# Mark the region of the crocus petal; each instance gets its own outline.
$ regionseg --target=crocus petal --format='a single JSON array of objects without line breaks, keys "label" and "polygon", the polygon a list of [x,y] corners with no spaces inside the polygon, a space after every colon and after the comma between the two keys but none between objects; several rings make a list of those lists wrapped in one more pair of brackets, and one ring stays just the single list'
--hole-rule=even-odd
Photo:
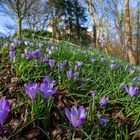
[{"label": "crocus petal", "polygon": [[28,93],[30,92],[30,91],[28,86],[26,85],[23,86],[23,87],[27,94]]},{"label": "crocus petal", "polygon": [[129,86],[127,84],[125,87],[126,92],[130,93],[129,92]]},{"label": "crocus petal", "polygon": [[85,120],[85,118],[81,118],[77,120],[75,126],[76,127],[77,127],[82,124]]},{"label": "crocus petal", "polygon": [[135,86],[130,94],[131,96],[135,96],[138,92],[138,87]]},{"label": "crocus petal", "polygon": [[101,98],[100,101],[101,106],[105,106],[108,102],[109,98],[104,96],[104,97]]},{"label": "crocus petal", "polygon": [[85,108],[82,106],[80,106],[78,110],[78,114],[79,118],[84,117],[85,117]]},{"label": "crocus petal", "polygon": [[72,106],[71,113],[72,115],[77,116],[78,114],[77,108],[74,106]]},{"label": "crocus petal", "polygon": [[71,122],[74,127],[76,127],[76,122],[78,119],[79,118],[77,109],[74,105],[71,110]]},{"label": "crocus petal", "polygon": [[96,94],[96,90],[94,90],[90,92],[91,96],[95,96]]},{"label": "crocus petal", "polygon": [[0,99],[0,125],[2,128],[3,123],[6,118],[8,114],[9,107],[9,103],[8,100],[4,99]]},{"label": "crocus petal", "polygon": [[69,110],[67,109],[69,108],[65,108],[65,112],[67,117],[69,120],[70,122],[71,120],[71,114]]},{"label": "crocus petal", "polygon": [[109,120],[103,118],[99,118],[99,123],[100,121],[101,126],[106,126],[106,125]]}]

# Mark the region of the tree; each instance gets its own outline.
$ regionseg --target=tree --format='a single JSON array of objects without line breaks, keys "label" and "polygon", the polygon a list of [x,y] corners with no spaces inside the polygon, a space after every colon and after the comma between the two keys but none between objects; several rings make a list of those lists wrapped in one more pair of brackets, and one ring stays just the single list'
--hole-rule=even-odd
[{"label": "tree", "polygon": [[86,17],[87,17],[86,15],[86,11],[85,7],[81,4],[79,0],[74,0],[68,1],[70,0],[64,0],[64,24],[68,29],[69,27],[69,33],[70,37],[73,36],[79,39],[81,38],[79,37],[83,34],[82,33],[85,29],[86,28],[82,27],[87,20]]},{"label": "tree", "polygon": [[63,1],[65,0],[58,0],[60,1],[56,0],[48,0],[46,3],[45,10],[47,14],[48,12],[48,27],[51,28],[52,34],[52,38],[59,38],[59,27],[62,20],[63,12],[64,14],[63,9],[64,5]]},{"label": "tree", "polygon": [[137,60],[135,52],[133,51],[132,44],[131,28],[130,23],[130,15],[129,4],[129,0],[124,0],[124,4],[125,12],[124,10],[125,14],[125,46],[127,49],[128,56],[129,58],[129,62],[132,64],[137,64]]},{"label": "tree", "polygon": [[13,16],[16,16],[17,20],[17,34],[19,38],[21,38],[21,34],[22,22],[23,20],[27,15],[32,6],[37,0],[1,0],[0,2],[0,6],[1,6],[3,10],[1,11],[3,12],[10,16],[13,20]]},{"label": "tree", "polygon": [[34,3],[34,4],[31,8],[31,10],[30,10],[25,18],[25,21],[24,19],[26,26],[27,24],[28,29],[36,31],[34,30],[43,30],[41,31],[45,30],[45,29],[47,26],[47,24],[50,12],[49,7],[46,7],[45,2],[40,1],[36,1],[36,3]]},{"label": "tree", "polygon": [[[140,1],[138,1],[137,10],[137,27],[136,40],[137,54],[138,60],[140,61],[140,55],[139,57],[140,51]],[[140,63],[140,62],[139,62],[139,63]]]},{"label": "tree", "polygon": [[85,9],[80,3],[78,0],[74,0],[74,4],[73,2],[74,8],[74,19],[75,17],[76,26],[75,27],[77,28],[75,28],[77,32],[77,37],[79,40],[82,33],[82,30],[81,32],[82,28],[83,27],[81,27],[83,23],[84,23],[88,20],[86,19],[87,17],[85,13]]}]

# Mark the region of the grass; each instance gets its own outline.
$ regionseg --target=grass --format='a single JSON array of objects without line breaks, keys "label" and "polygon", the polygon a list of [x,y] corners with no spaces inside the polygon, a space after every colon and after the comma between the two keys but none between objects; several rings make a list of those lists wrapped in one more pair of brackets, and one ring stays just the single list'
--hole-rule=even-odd
[{"label": "grass", "polygon": [[[137,85],[140,89],[140,80],[134,80],[134,78],[139,76],[140,71],[139,67],[132,66],[123,61],[104,54],[104,53],[93,48],[87,47],[73,46],[62,42],[56,43],[41,41],[43,45],[41,49],[41,58],[38,59],[35,57],[31,59],[22,58],[21,53],[23,53],[25,48],[29,46],[29,50],[35,50],[39,48],[38,44],[39,42],[34,40],[30,41],[31,45],[25,45],[23,41],[20,45],[16,45],[15,51],[16,57],[16,61],[14,62],[10,61],[10,59],[7,55],[9,51],[9,45],[7,46],[1,45],[0,52],[2,52],[2,60],[7,60],[2,63],[10,63],[15,70],[16,74],[19,78],[19,88],[21,91],[21,95],[18,95],[18,100],[23,103],[22,106],[18,105],[16,106],[19,108],[23,107],[28,110],[28,115],[29,117],[24,125],[26,129],[26,123],[32,122],[30,127],[34,127],[34,124],[39,126],[47,135],[48,133],[48,127],[53,127],[48,122],[52,123],[51,119],[52,115],[52,111],[55,110],[60,118],[60,123],[56,124],[61,129],[66,129],[66,133],[67,139],[71,138],[73,130],[71,124],[67,119],[64,110],[64,108],[56,110],[57,101],[55,96],[61,94],[59,101],[62,101],[65,107],[71,108],[72,104],[78,106],[82,105],[86,108],[87,114],[86,120],[82,126],[78,127],[76,133],[76,137],[80,137],[86,140],[101,139],[99,140],[110,139],[119,140],[136,139],[138,138],[140,122],[139,120],[140,116],[140,90],[137,95],[132,97],[127,93],[121,89],[121,83],[128,84]],[[46,76],[51,76],[55,83],[59,88],[60,93],[55,95],[47,100],[45,100],[38,94],[34,103],[31,103],[25,92],[22,88],[25,83],[29,83],[29,81],[38,82],[42,82]],[[69,69],[73,69],[78,61],[82,61],[82,65],[73,73],[79,72],[79,79],[74,76],[69,80],[67,77],[66,73]],[[50,67],[48,62],[43,63],[42,59],[44,55],[48,53],[45,48],[50,48],[51,52],[49,59],[55,59],[55,66],[52,68]],[[109,101],[105,107],[100,107],[100,98],[104,96],[109,97]],[[101,126],[98,117],[100,113],[102,118],[108,119],[106,126]],[[58,68],[58,63],[64,61],[66,62],[66,66],[62,70]],[[93,98],[89,93],[94,90],[96,90],[96,94]],[[109,68],[111,63],[115,63],[116,65],[114,69]],[[34,105],[34,113],[37,113],[37,115],[31,113]],[[101,58],[105,58],[105,62],[101,62]],[[91,58],[96,59],[92,64]],[[35,119],[34,123],[31,119]],[[10,41],[9,40],[10,44],[14,41]],[[51,135],[48,136],[52,139]],[[45,121],[46,127],[44,124]]]}]

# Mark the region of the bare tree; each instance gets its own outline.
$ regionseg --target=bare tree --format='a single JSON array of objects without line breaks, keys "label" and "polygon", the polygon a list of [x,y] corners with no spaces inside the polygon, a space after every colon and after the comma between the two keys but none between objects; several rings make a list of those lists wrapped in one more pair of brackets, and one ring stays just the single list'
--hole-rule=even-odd
[{"label": "bare tree", "polygon": [[43,31],[47,25],[48,19],[49,19],[50,9],[48,5],[44,2],[40,1],[36,1],[29,12],[25,19],[25,23],[29,29],[34,30],[41,30]]},{"label": "bare tree", "polygon": [[129,0],[124,0],[125,15],[125,46],[127,49],[128,56],[129,58],[129,62],[132,64],[137,64],[137,58],[135,52],[133,51],[132,44],[131,28],[130,23],[130,15],[129,4]]},{"label": "bare tree", "polygon": [[26,17],[28,13],[35,1],[38,1],[36,0],[1,0],[0,2],[0,6],[1,6],[3,10],[1,11],[3,12],[10,16],[13,20],[13,16],[15,16],[17,19],[18,30],[17,33],[18,37],[21,38],[21,32],[22,24],[22,20]]}]

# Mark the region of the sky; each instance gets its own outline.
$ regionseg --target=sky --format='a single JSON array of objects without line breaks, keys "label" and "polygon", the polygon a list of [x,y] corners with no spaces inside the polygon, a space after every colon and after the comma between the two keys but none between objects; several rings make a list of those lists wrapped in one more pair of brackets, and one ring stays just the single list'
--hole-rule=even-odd
[{"label": "sky", "polygon": [[14,33],[14,29],[10,30],[6,28],[6,25],[9,24],[14,26],[16,24],[15,21],[14,21],[7,15],[0,14],[0,35],[2,33],[6,35],[9,35]]},{"label": "sky", "polygon": [[[8,15],[3,15],[5,14],[0,13],[0,37],[2,32],[3,34],[7,35],[10,35],[14,33],[16,28],[10,29],[10,30],[5,27],[7,25],[5,24],[10,24],[14,26],[12,27],[16,27],[16,22],[11,19]],[[137,0],[130,0],[130,6],[132,7],[136,6]],[[90,28],[92,24],[91,23],[89,17],[88,19],[88,23],[87,23],[89,26]]]}]

